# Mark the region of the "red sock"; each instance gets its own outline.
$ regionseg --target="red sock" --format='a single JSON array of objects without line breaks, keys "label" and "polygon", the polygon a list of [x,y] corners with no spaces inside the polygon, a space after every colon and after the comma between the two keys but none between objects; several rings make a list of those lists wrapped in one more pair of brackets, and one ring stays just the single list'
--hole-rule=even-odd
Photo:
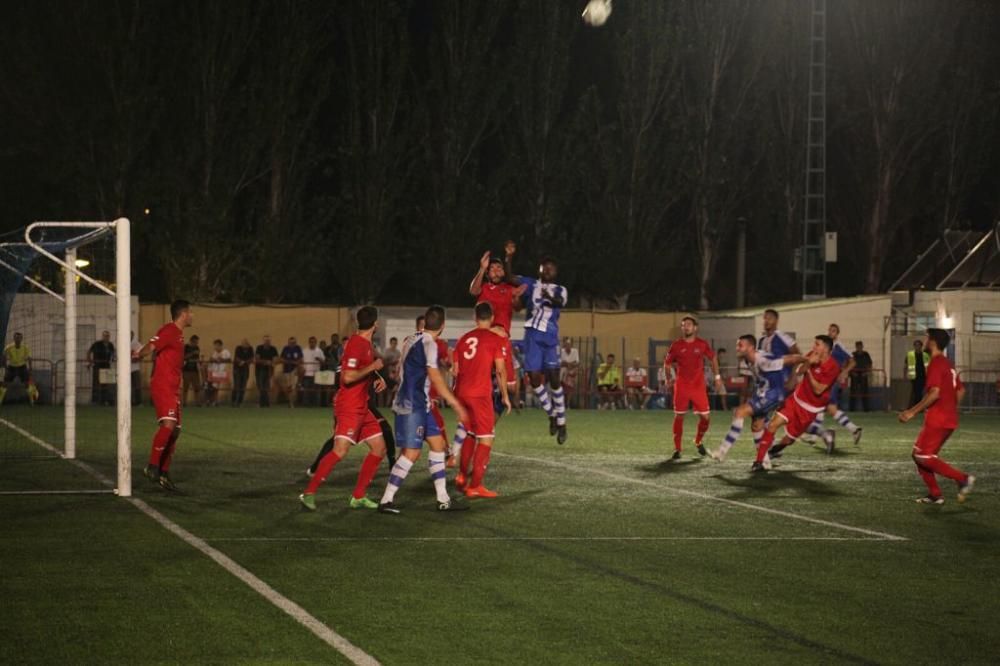
[{"label": "red sock", "polygon": [[763,462],[765,456],[774,440],[775,434],[766,429],[758,445],[758,446],[755,462]]},{"label": "red sock", "polygon": [[675,414],[673,425],[673,434],[675,450],[677,451],[681,451],[681,443],[683,432],[684,414]]},{"label": "red sock", "polygon": [[470,473],[470,469],[477,446],[477,439],[471,435],[467,435],[462,446],[459,472],[466,475]]},{"label": "red sock", "polygon": [[936,455],[931,457],[921,459],[922,466],[931,472],[948,478],[960,483],[964,483],[968,478],[966,474],[952,467]]},{"label": "red sock", "polygon": [[699,421],[697,427],[695,442],[699,446],[702,442],[703,438],[709,427],[710,420],[708,416],[703,415],[699,415]]},{"label": "red sock", "polygon": [[942,494],[941,490],[937,483],[934,473],[924,467],[918,462],[917,467],[918,473],[927,487],[930,495],[934,497],[940,497]]},{"label": "red sock", "polygon": [[149,460],[149,465],[156,467],[160,466],[162,456],[171,437],[173,431],[161,425],[154,435]]},{"label": "red sock", "polygon": [[354,490],[353,495],[354,499],[360,499],[365,496],[368,488],[383,458],[370,452],[363,461]]},{"label": "red sock", "polygon": [[171,434],[161,457],[160,466],[161,472],[165,473],[169,471],[170,466],[180,432],[179,428],[175,428]]},{"label": "red sock", "polygon": [[315,494],[318,488],[325,480],[328,475],[342,458],[332,450],[321,459],[313,476],[305,489],[304,494]]},{"label": "red sock", "polygon": [[484,444],[476,446],[476,449],[471,487],[476,487],[481,485],[487,468],[492,449],[491,445]]}]

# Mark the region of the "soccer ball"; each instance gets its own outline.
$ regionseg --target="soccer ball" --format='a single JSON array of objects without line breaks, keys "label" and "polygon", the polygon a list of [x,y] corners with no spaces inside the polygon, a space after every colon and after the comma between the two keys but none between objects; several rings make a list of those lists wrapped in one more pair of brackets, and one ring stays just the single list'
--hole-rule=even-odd
[{"label": "soccer ball", "polygon": [[590,0],[587,5],[582,15],[583,21],[594,27],[602,26],[606,22],[612,11],[612,5],[611,0]]}]

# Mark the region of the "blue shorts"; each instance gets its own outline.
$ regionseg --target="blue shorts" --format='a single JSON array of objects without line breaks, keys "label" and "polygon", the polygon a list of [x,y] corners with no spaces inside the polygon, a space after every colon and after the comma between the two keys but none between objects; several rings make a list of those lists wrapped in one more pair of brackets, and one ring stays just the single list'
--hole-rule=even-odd
[{"label": "blue shorts", "polygon": [[526,330],[524,341],[524,371],[529,372],[540,372],[544,370],[560,370],[560,359],[558,335],[551,341],[536,337],[532,330]]},{"label": "blue shorts", "polygon": [[430,412],[417,410],[407,414],[395,414],[395,436],[397,448],[410,448],[420,449],[427,438],[442,435],[441,430]]},{"label": "blue shorts", "polygon": [[771,389],[763,393],[755,391],[750,400],[749,403],[753,411],[752,418],[762,418],[766,419],[783,404],[785,397],[784,391],[780,389]]}]

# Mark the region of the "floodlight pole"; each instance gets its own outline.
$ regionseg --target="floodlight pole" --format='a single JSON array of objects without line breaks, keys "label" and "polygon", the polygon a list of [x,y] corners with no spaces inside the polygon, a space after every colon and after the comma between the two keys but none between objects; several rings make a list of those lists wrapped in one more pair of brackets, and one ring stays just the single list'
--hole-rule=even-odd
[{"label": "floodlight pole", "polygon": [[117,495],[124,497],[131,496],[131,334],[131,327],[130,222],[127,218],[119,218],[114,223],[116,242],[116,310],[118,349],[118,360],[116,367],[118,447]]},{"label": "floodlight pole", "polygon": [[[77,294],[76,277],[71,271],[64,271],[65,342],[64,359],[65,364],[64,431],[64,457],[73,460],[76,456],[76,410],[77,388]],[[65,257],[67,265],[75,265],[77,254],[75,247],[66,251]]]}]

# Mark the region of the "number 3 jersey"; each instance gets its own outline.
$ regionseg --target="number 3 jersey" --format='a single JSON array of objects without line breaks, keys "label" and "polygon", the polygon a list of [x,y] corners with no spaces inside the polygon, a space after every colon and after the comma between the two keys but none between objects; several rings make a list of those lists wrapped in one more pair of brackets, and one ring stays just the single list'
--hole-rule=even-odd
[{"label": "number 3 jersey", "polygon": [[486,329],[477,328],[462,336],[455,347],[454,360],[458,372],[455,387],[456,395],[467,397],[490,397],[493,391],[492,374],[497,359],[506,360],[506,339]]}]

